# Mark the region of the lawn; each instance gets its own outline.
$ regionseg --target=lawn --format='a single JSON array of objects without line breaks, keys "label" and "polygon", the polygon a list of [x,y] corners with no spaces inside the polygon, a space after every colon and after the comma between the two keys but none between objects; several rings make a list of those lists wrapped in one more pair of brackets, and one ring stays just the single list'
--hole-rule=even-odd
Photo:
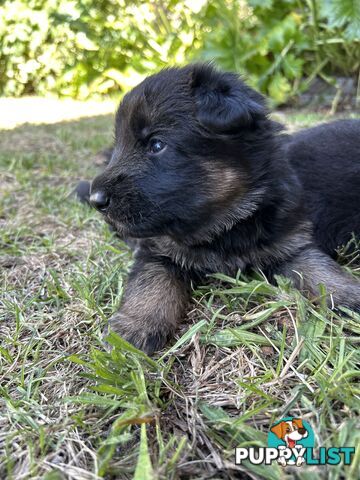
[{"label": "lawn", "polygon": [[[18,114],[11,121],[11,129],[0,131],[1,198],[0,203],[0,330],[0,479],[59,479],[92,480],[101,478],[132,479],[233,479],[244,478],[359,479],[360,449],[350,465],[294,467],[235,465],[234,447],[248,445],[266,446],[269,425],[287,415],[302,417],[313,426],[317,445],[328,447],[359,446],[359,315],[346,316],[310,302],[282,279],[277,287],[270,285],[260,272],[247,277],[240,273],[235,279],[216,274],[209,285],[194,290],[191,310],[168,348],[150,359],[114,335],[110,337],[111,351],[103,349],[101,335],[107,318],[118,308],[131,259],[129,249],[110,232],[98,214],[69,195],[77,180],[94,176],[99,169],[96,153],[112,141],[112,115],[96,108],[80,109],[74,103],[71,117],[63,110],[61,102],[51,103],[51,116],[45,107],[43,120],[49,124],[23,124],[21,100],[17,100]],[[289,112],[277,116],[292,129],[314,124],[325,119],[323,114]],[[344,267],[360,278],[359,252],[348,256],[343,250],[338,256]],[[43,121],[34,102],[32,106],[38,122]],[[1,125],[6,128],[6,111],[2,108]],[[90,117],[74,119],[79,110]]]}]

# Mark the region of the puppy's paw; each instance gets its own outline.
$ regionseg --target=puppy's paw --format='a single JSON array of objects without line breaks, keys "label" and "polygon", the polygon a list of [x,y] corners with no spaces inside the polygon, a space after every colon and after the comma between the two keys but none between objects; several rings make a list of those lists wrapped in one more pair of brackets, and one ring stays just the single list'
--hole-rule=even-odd
[{"label": "puppy's paw", "polygon": [[301,466],[305,461],[306,460],[302,457],[298,457],[296,461],[296,466]]},{"label": "puppy's paw", "polygon": [[164,331],[158,323],[149,321],[149,319],[143,320],[119,312],[110,318],[106,331],[112,330],[117,334],[140,350],[144,351],[146,354],[151,355],[162,348],[165,344],[168,336],[168,332]]}]

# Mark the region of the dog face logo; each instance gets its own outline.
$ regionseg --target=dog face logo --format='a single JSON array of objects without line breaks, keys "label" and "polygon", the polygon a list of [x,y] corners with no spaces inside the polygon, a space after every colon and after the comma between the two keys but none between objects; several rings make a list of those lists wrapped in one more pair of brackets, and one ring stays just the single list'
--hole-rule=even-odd
[{"label": "dog face logo", "polygon": [[301,466],[305,461],[306,447],[314,447],[314,436],[311,428],[309,424],[300,418],[292,417],[288,417],[282,419],[271,427],[268,438],[268,442],[269,446],[276,447],[283,454],[279,456],[279,462],[282,466],[291,465]]},{"label": "dog face logo", "polygon": [[308,436],[308,431],[304,428],[302,420],[294,417],[291,421],[282,421],[271,428],[271,430],[277,437],[285,442],[288,448],[295,448],[298,441]]}]

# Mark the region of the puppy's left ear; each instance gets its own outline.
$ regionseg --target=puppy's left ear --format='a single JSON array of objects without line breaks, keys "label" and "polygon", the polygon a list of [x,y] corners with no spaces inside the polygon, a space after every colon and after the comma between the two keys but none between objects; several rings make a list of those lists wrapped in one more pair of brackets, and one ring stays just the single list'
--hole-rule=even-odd
[{"label": "puppy's left ear", "polygon": [[232,73],[224,73],[217,71],[212,65],[207,64],[203,65],[192,65],[192,91],[195,101],[197,116],[199,123],[211,131],[221,133],[234,133],[242,128],[254,126],[258,120],[265,118],[267,111],[264,98],[258,93],[243,83],[237,75]]},{"label": "puppy's left ear", "polygon": [[284,438],[283,437],[283,423],[285,422],[281,422],[276,425],[272,427],[271,428],[270,430],[280,439]]},{"label": "puppy's left ear", "polygon": [[298,418],[293,418],[292,421],[296,426],[298,428],[304,428],[303,424],[302,419]]}]

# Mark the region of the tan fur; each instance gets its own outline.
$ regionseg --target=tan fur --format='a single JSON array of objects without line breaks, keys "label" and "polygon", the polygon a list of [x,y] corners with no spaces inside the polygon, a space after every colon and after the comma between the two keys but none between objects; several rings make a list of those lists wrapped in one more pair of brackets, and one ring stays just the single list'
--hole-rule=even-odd
[{"label": "tan fur", "polygon": [[360,283],[355,281],[353,277],[345,272],[336,262],[316,248],[309,248],[302,251],[283,267],[281,273],[292,279],[297,287],[302,290],[313,296],[319,296],[319,287],[322,283],[326,288],[327,296],[327,300],[330,307],[337,305],[353,307],[356,299],[360,298]]},{"label": "tan fur", "polygon": [[209,187],[209,195],[214,199],[214,203],[220,206],[223,203],[234,199],[234,195],[239,198],[243,196],[247,190],[246,185],[247,181],[245,175],[240,175],[239,171],[235,171],[234,169],[213,163],[209,163],[203,166],[207,173],[207,183]]},{"label": "tan fur", "polygon": [[[159,344],[164,342],[159,340],[165,338],[175,329],[177,323],[183,316],[189,297],[188,291],[181,281],[159,263],[155,261],[144,264],[137,275],[129,280],[125,293],[121,311],[115,314],[110,320],[110,327],[116,332],[130,341],[136,340],[136,346],[150,352],[156,347],[157,339]],[[157,335],[154,341],[153,335]],[[155,343],[154,348],[151,343]]]}]

